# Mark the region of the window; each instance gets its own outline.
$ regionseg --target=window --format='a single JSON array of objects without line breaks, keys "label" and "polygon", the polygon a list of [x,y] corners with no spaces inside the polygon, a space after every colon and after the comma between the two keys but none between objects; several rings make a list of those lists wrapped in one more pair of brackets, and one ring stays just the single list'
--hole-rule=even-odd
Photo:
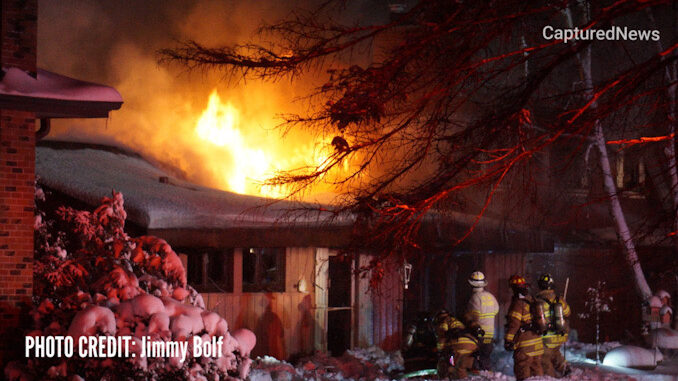
[{"label": "window", "polygon": [[198,249],[193,248],[180,250],[187,254],[188,259],[187,264],[187,277],[188,283],[200,292],[233,292],[233,249]]},{"label": "window", "polygon": [[242,266],[243,292],[285,292],[285,248],[243,248],[243,255]]},{"label": "window", "polygon": [[631,150],[622,156],[622,162],[617,170],[622,173],[621,174],[623,181],[622,187],[625,189],[633,189],[638,190],[645,183],[645,168],[643,158],[638,151]]}]

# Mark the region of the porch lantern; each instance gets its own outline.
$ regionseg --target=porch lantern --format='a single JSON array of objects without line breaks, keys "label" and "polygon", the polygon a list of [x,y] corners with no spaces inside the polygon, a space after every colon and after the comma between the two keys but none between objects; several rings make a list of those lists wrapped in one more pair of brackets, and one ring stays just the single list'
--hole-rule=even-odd
[{"label": "porch lantern", "polygon": [[412,264],[408,263],[405,259],[402,270],[403,272],[404,289],[408,289],[408,286],[410,281],[412,269]]},{"label": "porch lantern", "polygon": [[300,278],[296,285],[297,290],[301,293],[308,293],[308,287],[304,277],[300,277]]}]

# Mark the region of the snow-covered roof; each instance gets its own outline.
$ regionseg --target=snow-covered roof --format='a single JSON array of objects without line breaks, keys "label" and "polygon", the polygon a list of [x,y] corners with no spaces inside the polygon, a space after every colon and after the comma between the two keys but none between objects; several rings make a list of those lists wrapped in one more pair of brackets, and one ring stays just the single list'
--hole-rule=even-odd
[{"label": "snow-covered roof", "polygon": [[0,83],[0,108],[4,108],[36,112],[37,118],[80,118],[107,117],[109,112],[120,108],[123,101],[117,90],[111,87],[83,81],[64,76],[44,70],[38,68],[36,76],[34,76],[23,70],[13,67],[3,67]]},{"label": "snow-covered roof", "polygon": [[97,205],[103,196],[110,196],[112,190],[122,192],[129,218],[140,226],[150,229],[218,229],[266,227],[282,224],[286,226],[317,226],[321,225],[342,226],[350,223],[348,219],[329,219],[329,214],[305,213],[292,219],[289,215],[300,206],[296,203],[282,201],[272,204],[270,199],[244,195],[208,188],[184,181],[153,165],[139,156],[112,149],[103,149],[91,146],[72,144],[65,145],[46,142],[44,146],[36,147],[36,174],[40,183],[49,188],[92,205]]}]

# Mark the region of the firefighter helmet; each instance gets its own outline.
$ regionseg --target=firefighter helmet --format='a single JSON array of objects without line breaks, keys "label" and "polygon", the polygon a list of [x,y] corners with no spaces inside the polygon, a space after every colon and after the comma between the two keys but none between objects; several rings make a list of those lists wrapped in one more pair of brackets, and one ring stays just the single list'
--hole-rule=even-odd
[{"label": "firefighter helmet", "polygon": [[509,285],[511,289],[523,295],[527,295],[529,286],[524,277],[520,275],[516,274],[513,274],[509,279]]},{"label": "firefighter helmet", "polygon": [[469,284],[473,287],[480,288],[480,287],[484,287],[488,284],[487,283],[484,273],[483,273],[479,271],[475,271],[469,276],[468,280]]},{"label": "firefighter helmet", "polygon": [[552,277],[549,273],[544,273],[539,277],[538,284],[540,289],[544,290],[549,289],[553,289],[554,283],[554,281]]},{"label": "firefighter helmet", "polygon": [[661,301],[662,299],[662,303],[665,303],[671,300],[671,295],[666,291],[662,289],[661,289],[657,291],[656,290],[655,296],[657,296]]},{"label": "firefighter helmet", "polygon": [[663,304],[661,299],[658,296],[654,295],[649,299],[649,303],[651,308],[661,308]]},{"label": "firefighter helmet", "polygon": [[450,317],[450,313],[444,308],[439,311],[438,311],[433,320],[434,325],[439,325],[449,317]]},{"label": "firefighter helmet", "polygon": [[515,274],[510,277],[509,282],[509,286],[513,287],[516,286],[520,287],[523,286],[527,285],[527,283],[524,277],[523,277],[519,275]]}]

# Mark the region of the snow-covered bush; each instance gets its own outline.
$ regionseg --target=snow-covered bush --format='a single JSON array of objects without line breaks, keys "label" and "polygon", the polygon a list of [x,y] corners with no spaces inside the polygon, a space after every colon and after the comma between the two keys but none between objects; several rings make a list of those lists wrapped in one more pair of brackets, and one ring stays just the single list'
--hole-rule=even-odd
[{"label": "snow-covered bush", "polygon": [[[136,341],[144,337],[151,340],[168,341],[188,341],[189,354],[184,362],[175,357],[150,357],[82,358],[76,354],[70,358],[32,358],[9,364],[5,371],[7,379],[154,379],[198,380],[245,379],[251,363],[249,357],[255,338],[251,332],[240,332],[241,343],[229,333],[227,322],[217,314],[206,310],[201,296],[186,283],[186,273],[178,256],[164,240],[150,236],[131,238],[124,230],[126,216],[122,194],[114,192],[112,197],[103,199],[101,205],[93,213],[62,206],[48,216],[43,207],[44,193],[38,188],[36,194],[35,245],[33,331],[25,333],[30,336],[61,335],[73,336],[76,347],[79,336],[131,336]],[[208,341],[214,336],[223,336],[222,356],[193,356],[191,352],[194,335]]]},{"label": "snow-covered bush", "polygon": [[603,363],[604,365],[613,366],[644,368],[649,368],[653,369],[657,364],[663,360],[663,357],[659,351],[655,350],[650,350],[636,346],[624,345],[615,348],[606,353]]}]

